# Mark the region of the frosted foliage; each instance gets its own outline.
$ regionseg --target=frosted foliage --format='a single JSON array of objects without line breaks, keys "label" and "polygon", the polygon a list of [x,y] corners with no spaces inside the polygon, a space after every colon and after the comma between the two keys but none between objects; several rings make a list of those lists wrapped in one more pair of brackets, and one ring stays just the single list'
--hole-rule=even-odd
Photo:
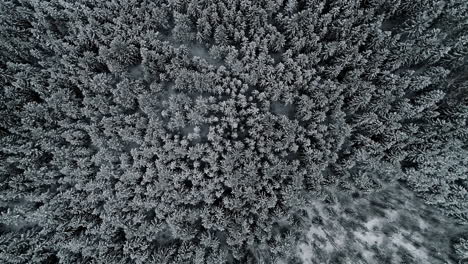
[{"label": "frosted foliage", "polygon": [[350,195],[336,194],[336,190],[328,190],[338,198],[332,203],[324,201],[314,203],[309,210],[310,227],[306,233],[305,241],[298,244],[298,251],[303,263],[311,264],[326,263],[361,263],[365,264],[382,263],[436,263],[444,264],[451,263],[456,264],[457,257],[450,246],[451,242],[466,231],[466,227],[461,228],[451,219],[441,216],[439,212],[428,206],[419,198],[414,196],[409,189],[403,189],[398,185],[390,185],[377,192],[355,199],[352,203],[348,201]]},{"label": "frosted foliage", "polygon": [[[368,194],[394,182],[408,188],[423,201],[465,228],[467,221],[468,96],[467,87],[468,1],[406,0],[395,1],[323,0],[220,0],[114,0],[110,1],[76,0],[47,1],[31,0],[4,0],[0,2],[0,206],[0,263],[140,263],[193,264],[301,263],[301,256],[295,249],[305,238],[322,246],[321,256],[314,253],[306,259],[324,260],[349,244],[350,236],[357,241],[351,258],[369,262],[377,258],[378,249],[402,263],[408,258],[422,262],[433,261],[433,250],[415,245],[425,241],[427,234],[419,230],[412,241],[399,210],[386,210],[371,217],[349,216],[343,220],[364,226],[356,229],[329,229],[317,223],[311,225],[310,212],[325,195],[324,190],[331,188],[355,203],[361,202],[353,194]],[[465,232],[447,243],[447,258],[465,261]],[[372,231],[389,227],[387,221],[400,225],[401,232],[385,234]],[[423,218],[410,224],[431,227],[432,223]]]}]

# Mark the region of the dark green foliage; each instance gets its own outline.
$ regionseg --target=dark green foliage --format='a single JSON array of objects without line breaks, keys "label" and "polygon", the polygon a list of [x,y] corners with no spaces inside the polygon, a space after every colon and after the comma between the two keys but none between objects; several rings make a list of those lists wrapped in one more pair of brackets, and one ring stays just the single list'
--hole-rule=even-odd
[{"label": "dark green foliage", "polygon": [[350,192],[376,190],[385,182],[398,180],[410,186],[430,203],[463,221],[467,220],[468,54],[468,4],[462,0],[436,1],[247,1],[148,1],[144,0],[74,1],[5,0],[0,3],[0,142],[0,259],[6,263],[276,263],[296,260],[295,247],[304,224],[304,212],[314,195],[330,183]]}]

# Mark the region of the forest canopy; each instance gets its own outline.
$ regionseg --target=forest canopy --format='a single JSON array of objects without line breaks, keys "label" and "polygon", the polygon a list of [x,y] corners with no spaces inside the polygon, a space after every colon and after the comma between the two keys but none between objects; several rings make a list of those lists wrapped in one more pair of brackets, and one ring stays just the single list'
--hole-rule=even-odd
[{"label": "forest canopy", "polygon": [[[465,226],[468,219],[468,2],[464,0],[338,0],[225,0],[217,1],[195,0],[67,0],[51,1],[29,0],[2,0],[0,7],[0,263],[297,263],[296,246],[309,222],[305,221],[308,206],[330,186],[344,193],[369,193],[395,181],[407,187],[428,203]],[[468,234],[454,247],[461,259],[468,258]]]}]

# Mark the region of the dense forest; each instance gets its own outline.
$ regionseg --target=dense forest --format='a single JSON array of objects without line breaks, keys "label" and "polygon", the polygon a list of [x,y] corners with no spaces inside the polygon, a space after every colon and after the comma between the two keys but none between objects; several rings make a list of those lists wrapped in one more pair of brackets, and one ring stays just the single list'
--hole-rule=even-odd
[{"label": "dense forest", "polygon": [[[323,210],[356,201],[392,186],[402,186],[416,197],[398,203],[407,207],[417,198],[440,217],[450,221],[445,230],[451,236],[437,262],[422,258],[429,263],[467,263],[468,252],[468,0],[219,0],[56,0],[1,0],[0,5],[0,263],[129,263],[186,264],[303,263],[299,250],[305,238],[318,245],[310,263],[423,263],[416,260],[381,258],[375,262],[363,254],[325,260],[319,254],[330,238],[313,235],[324,222],[314,220],[314,214],[324,215]],[[333,236],[348,232],[356,224],[348,224]],[[394,233],[409,220],[393,222]],[[338,221],[338,214],[330,214],[325,222]],[[352,222],[361,220],[357,211]],[[320,201],[320,210],[311,210]],[[401,199],[400,192],[389,192]]]}]

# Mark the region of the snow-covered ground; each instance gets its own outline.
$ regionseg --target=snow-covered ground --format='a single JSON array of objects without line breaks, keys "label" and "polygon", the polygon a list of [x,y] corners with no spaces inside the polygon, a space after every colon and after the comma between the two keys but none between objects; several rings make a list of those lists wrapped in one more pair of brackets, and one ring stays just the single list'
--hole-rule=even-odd
[{"label": "snow-covered ground", "polygon": [[303,262],[307,264],[337,263],[356,264],[387,263],[398,264],[405,263],[440,264],[458,263],[453,248],[453,241],[461,234],[466,232],[466,226],[456,226],[453,221],[445,217],[439,212],[427,206],[409,191],[399,186],[394,185],[377,192],[359,197],[332,192],[335,198],[335,202],[317,202],[309,209],[310,223],[310,228],[307,233],[305,242],[299,244],[298,250]]}]

